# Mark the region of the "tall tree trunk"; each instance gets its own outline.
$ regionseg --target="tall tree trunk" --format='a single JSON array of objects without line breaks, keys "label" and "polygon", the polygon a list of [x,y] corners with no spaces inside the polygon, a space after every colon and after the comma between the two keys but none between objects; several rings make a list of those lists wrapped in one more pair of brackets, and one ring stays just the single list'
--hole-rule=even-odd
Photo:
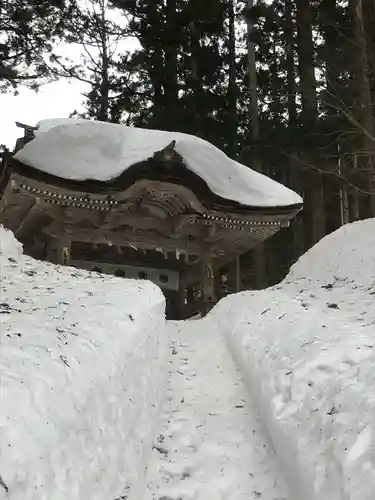
[{"label": "tall tree trunk", "polygon": [[[332,158],[337,156],[337,160],[327,162],[328,169],[335,168],[340,178],[348,172],[346,166],[345,153],[340,143],[341,141],[342,131],[340,125],[342,121],[339,117],[339,111],[342,98],[339,82],[340,72],[342,68],[340,66],[339,47],[343,37],[338,34],[337,25],[337,0],[322,0],[321,6],[321,10],[323,18],[323,35],[325,43],[323,49],[323,58],[325,62],[325,80],[326,94],[325,103],[327,107],[327,127],[333,131],[331,145],[326,147],[327,156]],[[331,182],[327,177],[325,180],[325,186],[329,195],[326,199],[327,227],[328,232],[337,229],[338,225],[346,224],[349,220],[348,199],[347,182]],[[339,198],[339,207],[336,201]]]},{"label": "tall tree trunk", "polygon": [[[350,220],[352,221],[356,221],[360,219],[360,196],[358,192],[359,191],[353,191],[350,198]],[[352,159],[353,166],[353,170],[357,170],[358,168],[358,154],[354,152]]]},{"label": "tall tree trunk", "polygon": [[[367,47],[367,51],[369,66],[370,81],[371,93],[374,101],[375,93],[375,28],[374,30],[375,22],[375,0],[363,0],[363,11],[365,23],[365,31]],[[373,109],[373,113],[375,117],[375,109]]]},{"label": "tall tree trunk", "polygon": [[[311,139],[317,132],[317,100],[316,83],[314,63],[314,53],[312,19],[312,12],[310,0],[296,0],[297,9],[298,45],[300,88],[303,116],[303,121],[305,136],[309,141],[306,140],[306,144],[312,143]],[[308,174],[309,182],[309,188],[306,192],[305,201],[305,212],[308,223],[308,227],[311,227],[310,243],[314,244],[325,236],[326,227],[322,174],[312,171]],[[315,162],[312,148],[311,147],[309,153],[305,155],[304,161],[310,165]]]},{"label": "tall tree trunk", "polygon": [[375,189],[374,168],[375,164],[374,160],[375,146],[375,130],[372,99],[371,93],[369,73],[369,65],[366,38],[364,28],[364,21],[362,0],[350,0],[349,4],[354,26],[354,38],[353,42],[355,54],[354,63],[355,87],[357,91],[357,119],[359,123],[359,132],[362,139],[362,148],[364,152],[364,158],[363,165],[367,179],[367,186],[369,193],[369,216],[375,216]]},{"label": "tall tree trunk", "polygon": [[176,130],[178,127],[178,84],[177,80],[178,64],[178,53],[176,40],[178,27],[176,21],[176,0],[167,0],[166,7],[166,27],[167,37],[165,51],[165,76],[163,84],[164,92],[164,107],[166,124],[169,130]]},{"label": "tall tree trunk", "polygon": [[98,119],[105,122],[109,121],[109,85],[109,64],[108,49],[105,41],[103,46],[102,61],[101,75],[100,92],[100,103],[98,113]]},{"label": "tall tree trunk", "polygon": [[150,51],[151,65],[149,72],[153,90],[153,94],[151,100],[153,104],[153,118],[148,125],[158,129],[163,129],[165,117],[163,87],[163,80],[161,77],[161,68],[164,68],[163,56],[158,26],[162,25],[162,19],[158,10],[156,2],[150,2],[148,8],[148,16],[151,28],[148,34],[149,39],[147,39],[148,44],[145,49]]},{"label": "tall tree trunk", "polygon": [[[289,134],[291,138],[295,137],[297,125],[297,117],[296,96],[297,92],[296,77],[295,52],[295,45],[294,40],[296,31],[293,13],[293,3],[289,0],[285,0],[284,7],[284,12],[285,18],[284,31],[287,71],[287,89],[288,95],[287,99],[288,107],[288,124]],[[302,214],[298,214],[292,223],[293,233],[293,255],[289,258],[295,262],[303,253],[305,248],[303,220]],[[300,193],[302,188],[301,170],[296,161],[291,157],[289,160],[289,184],[291,188]]]},{"label": "tall tree trunk", "polygon": [[[237,159],[237,128],[238,124],[237,105],[237,86],[236,55],[236,39],[235,16],[235,0],[228,0],[228,21],[229,25],[228,36],[229,73],[228,96],[229,120],[228,149],[228,153],[231,158]],[[234,290],[235,294],[240,291],[240,258],[236,256],[236,260],[230,265],[230,275],[236,279],[233,280]]]},{"label": "tall tree trunk", "polygon": [[201,106],[203,104],[201,82],[198,60],[199,56],[200,48],[200,43],[199,30],[197,26],[195,21],[192,21],[189,26],[190,30],[191,40],[191,62],[192,84],[193,89],[194,93],[194,117],[195,127],[194,134],[203,137],[204,134],[202,121]]},{"label": "tall tree trunk", "polygon": [[[252,156],[254,169],[259,172],[263,171],[259,145],[260,133],[258,105],[257,84],[256,62],[255,51],[255,44],[253,40],[253,32],[254,28],[250,13],[254,6],[254,0],[247,0],[247,10],[249,14],[247,22],[247,41],[248,73],[248,85],[250,101],[250,116],[253,152]],[[264,242],[255,247],[254,252],[255,279],[257,288],[260,289],[267,287],[266,248]]]},{"label": "tall tree trunk", "polygon": [[236,159],[237,153],[237,94],[236,71],[236,41],[235,18],[235,9],[234,4],[235,0],[229,0],[228,7],[228,17],[229,27],[228,38],[229,72],[228,97],[229,119],[228,149],[228,153],[231,158]]},{"label": "tall tree trunk", "polygon": [[323,0],[322,5],[322,9],[325,15],[324,31],[325,47],[325,55],[326,69],[325,73],[326,85],[328,97],[327,96],[328,102],[331,106],[329,112],[333,114],[337,114],[337,104],[340,100],[338,94],[338,87],[339,69],[337,60],[338,56],[337,51],[338,46],[337,39],[337,30],[335,25],[336,21],[336,11],[337,7],[336,0]]},{"label": "tall tree trunk", "polygon": [[[347,182],[346,184],[345,180],[340,180],[339,194],[340,196],[340,213],[341,225],[344,225],[350,222],[349,196]],[[344,173],[346,169],[345,160],[346,160],[345,155],[341,156],[341,149],[339,145],[338,150],[338,172],[340,176]]]},{"label": "tall tree trunk", "polygon": [[110,88],[109,79],[109,57],[108,38],[106,18],[106,2],[102,1],[100,5],[100,24],[99,28],[100,32],[100,37],[101,77],[100,87],[99,91],[100,99],[98,114],[98,120],[106,122],[109,120],[109,86]]},{"label": "tall tree trunk", "polygon": [[314,50],[312,24],[312,13],[310,0],[296,0],[297,10],[298,43],[299,63],[300,89],[302,106],[304,114],[304,124],[315,129],[317,114],[317,105],[316,82],[314,66]]},{"label": "tall tree trunk", "polygon": [[296,72],[294,54],[294,34],[295,32],[293,18],[293,3],[289,0],[285,0],[285,30],[284,28],[287,70],[287,82],[288,96],[287,100],[288,104],[288,126],[294,128],[296,125],[297,120],[296,97],[297,90],[296,81]]},{"label": "tall tree trunk", "polygon": [[[254,152],[254,166],[258,171],[262,170],[260,154],[259,153],[259,138],[260,132],[258,106],[257,83],[255,48],[255,44],[253,40],[254,25],[249,14],[247,24],[247,39],[248,71],[248,85],[250,100],[250,113],[251,129]],[[247,0],[247,9],[250,14],[254,6],[254,0]]]}]

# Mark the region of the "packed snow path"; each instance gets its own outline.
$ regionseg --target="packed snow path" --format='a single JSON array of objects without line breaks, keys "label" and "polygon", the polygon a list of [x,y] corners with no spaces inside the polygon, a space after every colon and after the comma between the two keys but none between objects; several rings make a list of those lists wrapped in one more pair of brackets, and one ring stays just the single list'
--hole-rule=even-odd
[{"label": "packed snow path", "polygon": [[154,444],[153,454],[148,472],[147,487],[144,500],[288,500],[288,495],[272,449],[266,439],[256,411],[251,405],[239,372],[234,363],[224,341],[209,319],[183,322],[170,322],[172,340],[169,364],[169,380],[157,440]]}]

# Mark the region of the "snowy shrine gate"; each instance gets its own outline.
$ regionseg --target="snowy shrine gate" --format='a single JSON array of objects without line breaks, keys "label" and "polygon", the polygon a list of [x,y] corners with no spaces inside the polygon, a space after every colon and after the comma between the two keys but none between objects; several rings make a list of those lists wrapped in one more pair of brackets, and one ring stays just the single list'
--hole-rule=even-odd
[{"label": "snowy shrine gate", "polygon": [[[301,205],[281,207],[249,207],[215,195],[203,180],[185,166],[184,160],[175,148],[174,140],[168,146],[156,152],[148,159],[134,164],[113,180],[105,182],[90,180],[71,180],[51,175],[17,160],[17,153],[4,153],[0,177],[0,223],[13,231],[29,255],[55,263],[137,279],[150,279],[162,288],[167,298],[167,315],[172,318],[182,318],[196,312],[206,313],[217,300],[221,270],[239,256],[274,234],[289,222],[300,209]],[[34,138],[31,127],[25,127],[25,137],[15,148],[19,150]],[[234,291],[239,290],[239,275],[232,272],[230,287]]]}]

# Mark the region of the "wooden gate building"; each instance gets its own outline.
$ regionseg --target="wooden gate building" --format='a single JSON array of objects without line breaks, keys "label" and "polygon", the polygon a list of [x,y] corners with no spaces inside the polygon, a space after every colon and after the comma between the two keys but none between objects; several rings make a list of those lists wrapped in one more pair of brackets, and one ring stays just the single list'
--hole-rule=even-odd
[{"label": "wooden gate building", "polygon": [[205,311],[216,301],[218,277],[222,268],[288,224],[301,208],[302,200],[296,193],[268,178],[230,159],[214,146],[198,138],[184,134],[132,128],[119,125],[81,120],[47,120],[34,127],[23,126],[25,132],[13,153],[4,153],[0,175],[0,223],[12,230],[23,244],[26,253],[36,258],[129,278],[150,279],[161,287],[166,295],[170,317],[184,317],[196,310]]}]

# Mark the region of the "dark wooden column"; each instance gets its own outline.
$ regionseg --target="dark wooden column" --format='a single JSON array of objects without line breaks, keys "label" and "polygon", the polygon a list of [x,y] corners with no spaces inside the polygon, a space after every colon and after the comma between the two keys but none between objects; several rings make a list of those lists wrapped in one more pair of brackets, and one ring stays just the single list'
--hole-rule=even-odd
[{"label": "dark wooden column", "polygon": [[56,263],[57,258],[56,257],[56,240],[54,239],[50,239],[46,246],[44,258],[49,262]]},{"label": "dark wooden column", "polygon": [[229,266],[228,279],[228,283],[230,291],[230,293],[237,293],[241,290],[240,273],[240,259],[238,256]]},{"label": "dark wooden column", "polygon": [[206,314],[216,303],[215,282],[214,265],[213,267],[212,257],[210,253],[206,253],[202,255],[201,268],[202,277],[201,281],[202,287],[202,314]]},{"label": "dark wooden column", "polygon": [[178,311],[179,319],[185,319],[186,311],[187,307],[186,300],[186,275],[184,271],[180,271],[179,276],[179,282],[178,299],[177,304],[178,302]]}]

